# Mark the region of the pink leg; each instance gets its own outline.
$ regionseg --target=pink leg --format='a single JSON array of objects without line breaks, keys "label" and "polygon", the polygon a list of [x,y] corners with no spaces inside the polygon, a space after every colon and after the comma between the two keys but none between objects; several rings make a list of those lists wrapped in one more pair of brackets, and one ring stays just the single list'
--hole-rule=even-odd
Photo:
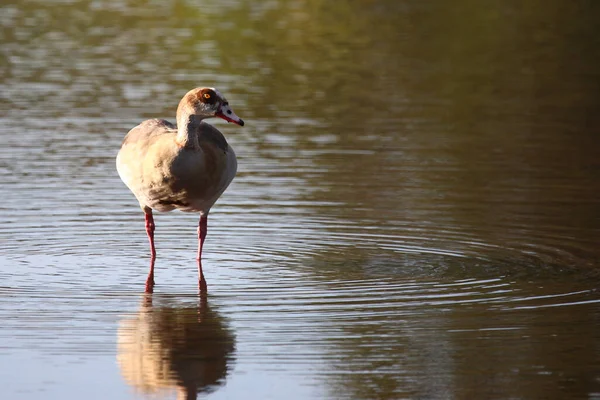
[{"label": "pink leg", "polygon": [[197,257],[198,265],[199,289],[201,293],[207,293],[207,286],[206,281],[203,274],[202,267],[202,263],[201,259],[203,246],[207,233],[207,214],[202,214],[200,218],[198,229],[198,242],[199,240]]},{"label": "pink leg", "polygon": [[146,282],[145,293],[152,293],[154,284],[154,268],[156,256],[156,252],[154,242],[154,236],[155,226],[153,218],[152,210],[148,208],[144,208],[145,216],[145,226],[149,241],[150,245],[151,255],[150,268],[148,276]]}]

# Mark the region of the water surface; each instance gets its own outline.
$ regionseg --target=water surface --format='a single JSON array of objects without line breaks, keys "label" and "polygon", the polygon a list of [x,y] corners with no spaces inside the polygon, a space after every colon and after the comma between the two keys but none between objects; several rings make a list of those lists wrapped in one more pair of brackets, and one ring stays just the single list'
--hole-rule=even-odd
[{"label": "water surface", "polygon": [[[599,11],[596,3],[563,1],[493,2],[348,1],[256,2],[239,0],[224,2],[55,1],[4,2],[0,10],[0,173],[3,201],[0,207],[0,394],[11,399],[62,398],[252,398],[327,399],[600,398],[600,140]],[[204,85],[219,87],[247,125],[242,128],[214,120],[238,154],[239,171],[235,181],[211,211],[204,263],[210,293],[206,301],[197,297],[195,256],[197,215],[176,212],[156,215],[157,268],[155,294],[143,295],[149,257],[142,212],[116,173],[114,160],[124,134],[144,118],[173,118],[178,100],[188,89]]]}]

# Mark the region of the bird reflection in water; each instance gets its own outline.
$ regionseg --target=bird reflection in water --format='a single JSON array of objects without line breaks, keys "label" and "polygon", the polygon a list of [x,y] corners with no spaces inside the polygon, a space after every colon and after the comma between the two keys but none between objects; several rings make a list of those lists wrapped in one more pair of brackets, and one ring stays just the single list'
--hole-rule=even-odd
[{"label": "bird reflection in water", "polygon": [[174,303],[172,297],[164,297],[145,293],[139,312],[134,316],[120,321],[118,332],[118,361],[123,378],[139,392],[149,395],[154,395],[176,389],[178,399],[196,399],[198,393],[204,393],[213,391],[224,384],[227,374],[232,368],[235,340],[233,334],[228,328],[220,315],[209,307],[206,297],[202,296],[198,298],[198,305],[193,307]]}]

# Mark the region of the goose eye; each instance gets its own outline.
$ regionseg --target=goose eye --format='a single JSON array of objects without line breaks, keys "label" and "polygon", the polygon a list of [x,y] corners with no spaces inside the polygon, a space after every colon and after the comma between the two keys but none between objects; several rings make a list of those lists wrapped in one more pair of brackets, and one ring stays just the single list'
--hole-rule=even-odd
[{"label": "goose eye", "polygon": [[203,96],[205,99],[210,99],[211,97],[212,96],[208,93],[204,93]]}]

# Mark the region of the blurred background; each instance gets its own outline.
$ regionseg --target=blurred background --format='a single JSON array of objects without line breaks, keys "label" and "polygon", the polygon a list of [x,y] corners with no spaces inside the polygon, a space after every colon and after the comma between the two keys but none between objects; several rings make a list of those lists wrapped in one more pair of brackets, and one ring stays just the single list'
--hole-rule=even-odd
[{"label": "blurred background", "polygon": [[[580,0],[474,1],[361,0],[81,1],[4,1],[0,9],[0,176],[3,200],[0,206],[0,388],[11,399],[55,398],[120,399],[137,398],[442,399],[493,398],[600,399],[600,2]],[[178,101],[191,87],[216,86],[247,125],[242,128],[211,119],[237,152],[238,177],[212,209],[204,255],[209,294],[206,302],[196,296],[196,214],[156,214],[157,265],[155,295],[143,295],[149,257],[142,213],[134,197],[119,179],[113,163],[125,133],[146,118],[174,119]]]}]

